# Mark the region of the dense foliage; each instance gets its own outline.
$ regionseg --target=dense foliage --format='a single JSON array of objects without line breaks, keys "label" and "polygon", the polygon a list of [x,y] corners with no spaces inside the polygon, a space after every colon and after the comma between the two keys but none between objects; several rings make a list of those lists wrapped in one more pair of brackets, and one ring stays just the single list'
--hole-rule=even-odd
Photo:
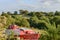
[{"label": "dense foliage", "polygon": [[41,38],[38,40],[60,40],[60,12],[56,11],[57,12],[29,12],[26,10],[19,10],[19,15],[17,11],[13,12],[15,13],[8,12],[6,13],[2,12],[2,14],[0,16],[0,28],[7,28],[10,24],[14,24],[24,27],[31,27],[36,28],[40,30],[45,30],[47,32],[44,36],[44,34],[41,34]]}]

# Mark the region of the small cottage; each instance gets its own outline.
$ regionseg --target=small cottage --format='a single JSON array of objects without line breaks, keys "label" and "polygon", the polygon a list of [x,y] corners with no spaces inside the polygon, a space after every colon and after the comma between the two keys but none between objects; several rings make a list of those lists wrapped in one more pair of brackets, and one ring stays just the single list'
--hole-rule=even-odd
[{"label": "small cottage", "polygon": [[20,39],[18,40],[23,40],[21,39],[26,40],[39,40],[37,39],[41,36],[39,34],[34,31],[30,29],[24,28],[20,28],[16,25],[11,25],[6,29],[6,33],[9,37],[12,33],[14,37]]}]

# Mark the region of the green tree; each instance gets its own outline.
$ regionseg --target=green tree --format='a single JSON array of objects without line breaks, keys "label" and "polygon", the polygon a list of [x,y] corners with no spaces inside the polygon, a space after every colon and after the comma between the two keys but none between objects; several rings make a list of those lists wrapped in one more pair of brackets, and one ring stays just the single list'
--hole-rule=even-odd
[{"label": "green tree", "polygon": [[49,12],[48,15],[49,16],[54,16],[54,13],[53,12]]},{"label": "green tree", "polygon": [[16,11],[14,11],[14,15],[17,15],[19,13]]},{"label": "green tree", "polygon": [[55,15],[59,16],[60,14],[60,12],[56,11],[55,14]]},{"label": "green tree", "polygon": [[39,21],[40,20],[36,17],[38,16],[34,16],[32,17],[31,17],[29,21],[30,21],[30,26],[33,27],[31,26],[36,27]]},{"label": "green tree", "polygon": [[60,16],[56,16],[52,19],[51,20],[53,23],[54,21],[57,29],[58,25],[60,25]]},{"label": "green tree", "polygon": [[22,14],[23,14],[23,10],[19,10],[19,13]]},{"label": "green tree", "polygon": [[24,27],[30,27],[30,26],[29,22],[25,19],[23,18],[21,21],[20,25]]},{"label": "green tree", "polygon": [[10,11],[9,13],[8,11],[7,14],[11,15]]},{"label": "green tree", "polygon": [[28,11],[26,10],[19,10],[20,14],[22,14],[27,15],[28,13]]}]

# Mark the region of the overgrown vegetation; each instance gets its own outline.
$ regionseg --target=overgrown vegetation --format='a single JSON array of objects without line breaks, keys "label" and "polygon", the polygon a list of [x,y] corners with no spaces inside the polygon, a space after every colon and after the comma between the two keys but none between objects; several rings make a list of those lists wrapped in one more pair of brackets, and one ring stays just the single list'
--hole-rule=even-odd
[{"label": "overgrown vegetation", "polygon": [[[14,13],[9,12],[5,13],[3,11],[2,14],[0,16],[0,29],[5,28],[6,28],[11,24],[15,24],[19,26],[26,27],[31,28],[29,27],[33,28],[31,27],[36,28],[40,30],[44,30],[45,32],[45,34],[41,33],[41,36],[39,40],[60,40],[60,12],[56,11],[57,12],[29,12],[26,10],[18,10],[20,11],[19,15],[17,11],[14,11]],[[40,31],[39,30],[39,32],[40,32]]]}]

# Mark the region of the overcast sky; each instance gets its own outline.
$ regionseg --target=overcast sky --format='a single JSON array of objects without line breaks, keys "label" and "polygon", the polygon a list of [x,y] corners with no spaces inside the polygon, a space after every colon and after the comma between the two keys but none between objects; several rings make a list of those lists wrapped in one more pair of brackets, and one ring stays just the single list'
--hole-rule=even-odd
[{"label": "overcast sky", "polygon": [[12,11],[10,12],[17,10],[17,11],[21,9],[23,9],[26,10],[24,9],[31,11],[56,11],[56,10],[60,11],[60,0],[0,0],[0,12],[5,11]]}]

